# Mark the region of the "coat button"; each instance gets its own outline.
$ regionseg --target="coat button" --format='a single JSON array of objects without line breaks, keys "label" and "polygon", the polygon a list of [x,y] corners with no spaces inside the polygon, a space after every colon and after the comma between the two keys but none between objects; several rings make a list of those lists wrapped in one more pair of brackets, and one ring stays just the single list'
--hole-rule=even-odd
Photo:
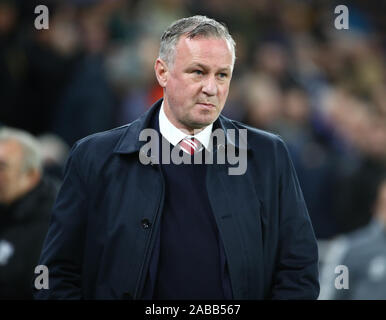
[{"label": "coat button", "polygon": [[149,220],[147,219],[143,219],[141,220],[141,224],[143,228],[143,229],[147,229],[150,228],[151,224]]},{"label": "coat button", "polygon": [[219,152],[220,151],[224,151],[225,149],[225,145],[223,144],[219,144],[217,148]]}]

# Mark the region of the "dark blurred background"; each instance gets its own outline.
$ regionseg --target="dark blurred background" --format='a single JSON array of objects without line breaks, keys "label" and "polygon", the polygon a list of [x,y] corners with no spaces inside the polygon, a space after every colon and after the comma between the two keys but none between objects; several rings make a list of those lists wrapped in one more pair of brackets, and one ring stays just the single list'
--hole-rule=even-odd
[{"label": "dark blurred background", "polygon": [[[196,14],[206,15],[226,23],[237,44],[236,52],[237,58],[228,101],[224,110],[225,115],[248,124],[280,135],[287,142],[303,191],[318,241],[322,260],[326,241],[359,229],[368,224],[374,212],[374,204],[381,177],[386,169],[386,70],[385,66],[386,36],[386,1],[328,1],[210,0],[162,0],[158,1],[88,0],[44,1],[0,0],[0,124],[26,130],[40,138],[43,147],[47,171],[59,177],[69,148],[77,140],[87,135],[125,124],[137,118],[162,96],[162,90],[157,84],[153,69],[154,62],[158,54],[160,36],[166,27],[179,18]],[[341,3],[349,8],[349,30],[337,30],[334,26],[335,17],[334,8]],[[36,30],[34,8],[43,3],[49,8],[49,30]]]}]

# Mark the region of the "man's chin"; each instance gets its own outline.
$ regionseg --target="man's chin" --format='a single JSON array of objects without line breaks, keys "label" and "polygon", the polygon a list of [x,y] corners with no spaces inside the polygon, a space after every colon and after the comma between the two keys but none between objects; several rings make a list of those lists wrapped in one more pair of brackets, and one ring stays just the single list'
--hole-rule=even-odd
[{"label": "man's chin", "polygon": [[214,122],[217,118],[218,116],[216,117],[207,117],[204,119],[196,119],[192,121],[189,123],[189,127],[195,130],[200,129],[202,129],[208,126]]}]

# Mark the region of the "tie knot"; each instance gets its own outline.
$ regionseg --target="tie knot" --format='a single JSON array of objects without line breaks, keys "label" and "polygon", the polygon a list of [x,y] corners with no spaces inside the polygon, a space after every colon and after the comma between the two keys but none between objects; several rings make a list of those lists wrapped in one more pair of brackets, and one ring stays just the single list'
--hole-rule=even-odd
[{"label": "tie knot", "polygon": [[185,152],[191,155],[192,155],[196,152],[201,150],[201,143],[196,139],[192,137],[186,137],[180,141],[179,144],[180,148]]}]

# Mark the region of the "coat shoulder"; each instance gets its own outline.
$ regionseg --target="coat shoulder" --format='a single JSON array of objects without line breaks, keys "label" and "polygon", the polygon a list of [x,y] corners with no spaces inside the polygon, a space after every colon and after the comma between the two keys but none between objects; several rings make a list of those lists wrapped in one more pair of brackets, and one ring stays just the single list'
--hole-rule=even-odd
[{"label": "coat shoulder", "polygon": [[[115,152],[116,148],[125,137],[129,131],[138,126],[137,120],[132,123],[105,131],[96,133],[83,138],[79,140],[73,145],[70,156],[76,164],[78,171],[87,171],[97,172],[108,162],[110,161]],[[93,174],[89,172],[89,176]]]},{"label": "coat shoulder", "polygon": [[133,124],[127,124],[122,126],[105,131],[92,134],[81,139],[76,142],[74,146],[77,148],[104,148],[109,147],[114,148],[115,145],[126,131],[128,127]]},{"label": "coat shoulder", "polygon": [[255,128],[241,122],[229,119],[224,117],[228,128],[233,128],[237,130],[247,130],[247,142],[248,148],[260,164],[261,164],[266,168],[272,167],[276,171],[283,172],[287,172],[289,163],[291,162],[290,154],[287,146],[282,137],[277,134],[263,130]]},{"label": "coat shoulder", "polygon": [[113,153],[116,146],[126,134],[130,130],[134,127],[138,126],[138,120],[134,121],[134,122],[118,127],[105,131],[92,134],[81,139],[76,142],[72,148],[75,153],[79,153],[83,154],[86,153],[92,156],[100,156],[107,155]]},{"label": "coat shoulder", "polygon": [[226,121],[230,122],[235,129],[238,130],[244,129],[247,130],[247,135],[248,143],[252,148],[259,147],[266,147],[275,148],[284,146],[285,148],[285,143],[282,138],[277,134],[267,131],[256,128],[235,120],[232,120],[224,117]]}]

